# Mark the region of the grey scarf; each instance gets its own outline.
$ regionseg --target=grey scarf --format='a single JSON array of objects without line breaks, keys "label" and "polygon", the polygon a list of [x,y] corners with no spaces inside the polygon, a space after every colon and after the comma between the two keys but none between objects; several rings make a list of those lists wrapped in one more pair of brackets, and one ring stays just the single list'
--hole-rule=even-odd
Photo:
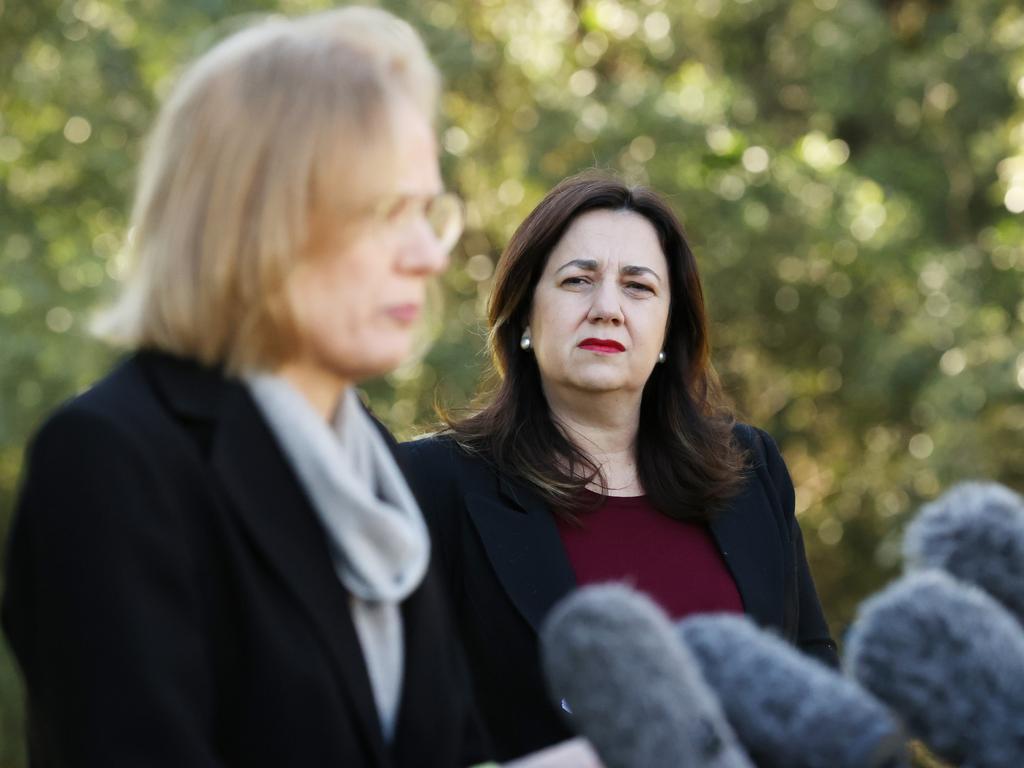
[{"label": "grey scarf", "polygon": [[399,603],[418,587],[429,565],[429,536],[419,508],[386,443],[352,389],[345,392],[330,426],[321,418],[301,394],[278,375],[256,374],[246,377],[246,383],[326,529],[337,575],[353,598],[350,606],[386,737],[390,737],[398,704],[404,657]]}]

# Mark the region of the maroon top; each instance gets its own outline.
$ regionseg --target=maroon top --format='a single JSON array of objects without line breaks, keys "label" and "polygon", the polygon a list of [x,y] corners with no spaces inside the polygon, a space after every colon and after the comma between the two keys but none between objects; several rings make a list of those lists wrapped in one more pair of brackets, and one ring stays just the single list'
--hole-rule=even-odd
[{"label": "maroon top", "polygon": [[[624,581],[650,596],[675,620],[694,613],[717,612],[743,613],[743,605],[736,585],[707,527],[703,524],[677,521],[657,511],[645,496],[631,497],[607,497],[596,510],[583,512],[578,515],[583,527],[556,517],[559,533],[579,585],[613,581]],[[587,490],[587,501],[596,501],[599,495]]]}]

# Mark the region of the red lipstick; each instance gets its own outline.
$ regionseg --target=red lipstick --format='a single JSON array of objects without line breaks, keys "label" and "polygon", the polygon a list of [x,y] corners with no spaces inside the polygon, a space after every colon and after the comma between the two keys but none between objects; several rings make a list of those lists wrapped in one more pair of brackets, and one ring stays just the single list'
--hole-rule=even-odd
[{"label": "red lipstick", "polygon": [[616,341],[608,339],[588,338],[580,342],[578,346],[582,349],[603,354],[617,354],[625,351],[625,347],[620,343]]}]

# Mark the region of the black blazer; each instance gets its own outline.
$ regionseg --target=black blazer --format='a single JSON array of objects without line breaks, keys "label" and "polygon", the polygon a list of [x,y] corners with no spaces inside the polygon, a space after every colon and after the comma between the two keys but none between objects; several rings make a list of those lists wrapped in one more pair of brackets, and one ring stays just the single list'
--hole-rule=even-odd
[{"label": "black blazer", "polygon": [[384,743],[346,592],[336,575],[319,520],[245,387],[196,365],[156,353],[140,353],[56,413],[35,438],[9,544],[2,622],[27,683],[31,765],[172,768],[342,766],[459,768],[487,758],[471,703],[470,687],[435,567],[402,606],[406,663],[394,741]]},{"label": "black blazer", "polygon": [[[474,681],[477,701],[499,760],[547,746],[572,735],[560,713],[549,701],[539,662],[537,632],[549,608],[575,587],[575,578],[548,506],[529,485],[501,473],[483,458],[465,453],[449,437],[439,436],[400,445],[400,451],[406,474],[432,529],[435,555],[441,559]],[[775,628],[801,649],[836,667],[838,660],[806,562],[801,534],[794,515],[794,488],[775,443],[765,432],[739,424],[735,434],[752,456],[752,467],[744,489],[709,527],[738,588],[747,614],[762,626]]]}]

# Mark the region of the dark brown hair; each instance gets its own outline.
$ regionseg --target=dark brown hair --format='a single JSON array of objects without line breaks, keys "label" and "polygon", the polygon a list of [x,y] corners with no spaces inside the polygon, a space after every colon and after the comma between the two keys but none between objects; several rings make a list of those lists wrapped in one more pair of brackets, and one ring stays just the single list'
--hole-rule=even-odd
[{"label": "dark brown hair", "polygon": [[706,520],[739,490],[745,458],[732,436],[733,416],[724,405],[710,361],[706,314],[696,262],[677,217],[659,196],[645,187],[631,187],[611,176],[590,172],[566,179],[553,189],[517,228],[499,261],[488,310],[490,354],[500,381],[489,405],[463,420],[448,419],[449,431],[463,448],[486,457],[501,470],[531,482],[557,513],[571,515],[582,508],[581,492],[590,481],[606,487],[599,468],[587,454],[571,442],[551,418],[534,353],[520,349],[520,339],[530,312],[534,292],[549,256],[572,222],[584,213],[600,209],[635,212],[653,225],[668,263],[671,300],[664,364],[656,365],[643,390],[636,446],[638,478],[652,504],[665,514],[678,519]]}]

